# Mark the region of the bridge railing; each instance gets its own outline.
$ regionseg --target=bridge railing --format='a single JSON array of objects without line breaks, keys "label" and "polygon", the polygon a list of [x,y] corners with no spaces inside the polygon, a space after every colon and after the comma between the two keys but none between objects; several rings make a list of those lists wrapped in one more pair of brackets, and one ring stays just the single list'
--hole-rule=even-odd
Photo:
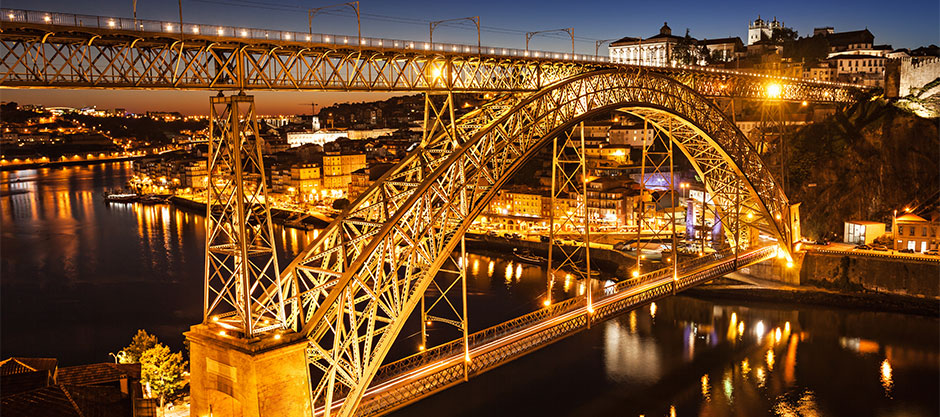
[{"label": "bridge railing", "polygon": [[[181,27],[179,22],[75,14],[13,9],[0,9],[3,22],[10,22],[143,32],[171,35],[189,35],[194,36],[296,42],[356,47],[357,36],[273,30],[235,26],[183,23]],[[473,45],[378,38],[363,37],[357,40],[362,47],[430,51],[448,53],[481,54],[494,56],[527,57],[588,62],[608,62],[608,57],[568,53]]]},{"label": "bridge railing", "polygon": [[[583,306],[585,301],[584,297],[574,297],[472,334],[468,336],[469,346],[472,348],[515,332],[534,323],[557,317]],[[462,340],[455,340],[388,364],[380,368],[374,379],[374,383],[379,383],[406,372],[443,359],[459,355],[463,349]],[[629,288],[656,281],[672,275],[672,268],[663,268],[637,277],[619,282],[613,285],[599,288],[594,291],[597,300],[616,294]],[[730,248],[711,254],[682,262],[680,266],[680,274],[685,274],[715,262],[725,260],[718,267],[729,267],[734,270],[733,258],[728,258],[733,252]],[[771,247],[745,253],[738,259],[739,263],[747,263],[776,249]],[[698,281],[702,276],[709,275],[706,270],[688,277],[682,281],[692,283]]]},{"label": "bridge railing", "polygon": [[[191,36],[225,39],[243,39],[308,43],[344,47],[356,47],[357,36],[275,30],[234,26],[185,23],[176,22],[51,12],[1,8],[0,13],[0,22],[21,23],[130,31],[152,34],[164,34],[170,37]],[[639,66],[634,63],[619,62],[607,56],[510,48],[453,43],[433,43],[421,41],[363,37],[357,40],[361,47],[478,55],[493,57],[533,58],[585,63],[613,64]],[[778,76],[751,71],[689,65],[638,65],[646,67],[701,71],[711,73],[746,76],[806,83],[834,87],[861,88],[857,85]]]}]

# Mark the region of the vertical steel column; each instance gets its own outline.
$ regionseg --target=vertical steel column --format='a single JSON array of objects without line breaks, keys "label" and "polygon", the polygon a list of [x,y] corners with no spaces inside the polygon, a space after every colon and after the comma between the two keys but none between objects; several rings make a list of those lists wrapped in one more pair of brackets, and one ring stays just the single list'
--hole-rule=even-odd
[{"label": "vertical steel column", "polygon": [[[676,221],[677,219],[675,214],[676,208],[675,188],[676,184],[674,165],[674,148],[673,141],[670,136],[668,147],[668,154],[670,174],[670,196],[671,200],[670,207],[670,213],[672,229],[672,246],[673,256],[675,259],[673,263],[673,293],[677,292],[679,260],[678,257],[678,244],[676,230]],[[673,122],[670,120],[670,129]]]},{"label": "vertical steel column", "polygon": [[557,207],[556,194],[557,181],[556,174],[558,163],[558,139],[557,135],[553,140],[552,155],[551,182],[551,189],[550,193],[551,203],[549,217],[549,242],[547,266],[547,287],[546,298],[542,304],[547,307],[550,306],[552,301],[552,293],[555,274],[553,259],[553,248],[555,245],[555,212]]},{"label": "vertical steel column", "polygon": [[648,132],[649,126],[648,119],[644,118],[644,122],[643,137],[641,145],[641,165],[640,192],[638,204],[639,210],[639,214],[634,214],[637,231],[635,244],[636,246],[636,275],[641,274],[641,245],[643,216],[645,216],[645,207],[644,194],[646,182],[645,174],[646,170]]},{"label": "vertical steel column", "polygon": [[207,196],[204,322],[213,322],[236,335],[249,338],[266,331],[286,326],[284,293],[291,290],[282,286],[274,247],[273,226],[270,216],[253,96],[234,95],[229,97],[219,96],[210,99],[210,145],[207,186]]},{"label": "vertical steel column", "polygon": [[462,290],[461,288],[462,300],[462,320],[461,320],[463,335],[464,356],[463,369],[463,373],[464,381],[468,381],[469,375],[469,364],[471,360],[469,350],[467,300],[467,275],[466,271],[468,263],[466,256],[465,243],[465,237],[461,237],[461,264],[460,266]]},{"label": "vertical steel column", "polygon": [[[584,121],[580,123],[580,159],[583,199],[583,217],[584,237],[585,251],[587,288],[586,293],[586,303],[588,312],[593,315],[593,282],[590,258],[590,223],[588,205],[588,181],[586,169],[584,129]],[[591,317],[587,317],[588,328],[591,328]]]}]

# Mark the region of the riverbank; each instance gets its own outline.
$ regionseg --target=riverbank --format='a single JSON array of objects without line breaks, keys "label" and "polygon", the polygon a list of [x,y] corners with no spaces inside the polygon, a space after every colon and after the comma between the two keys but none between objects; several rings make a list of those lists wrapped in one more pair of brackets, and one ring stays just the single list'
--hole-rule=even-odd
[{"label": "riverbank", "polygon": [[[271,213],[272,221],[277,224],[304,230],[323,229],[330,223],[328,221],[306,213],[276,208],[272,208]],[[172,196],[167,200],[174,206],[182,210],[196,214],[206,215],[206,204],[178,196]]]},{"label": "riverbank", "polygon": [[[729,278],[723,278],[704,285],[686,290],[685,294],[698,298],[756,302],[763,303],[787,303],[825,307],[909,314],[931,317],[940,317],[940,300],[873,292],[846,292],[828,289],[805,284],[797,286],[779,284],[779,283],[731,274]],[[744,281],[744,284],[732,282],[732,280]]]},{"label": "riverbank", "polygon": [[79,159],[52,161],[28,163],[15,163],[0,164],[0,171],[13,171],[25,169],[51,168],[84,165],[92,165],[104,163],[121,162],[140,159],[152,155],[141,155],[137,156],[128,156],[112,158]]}]

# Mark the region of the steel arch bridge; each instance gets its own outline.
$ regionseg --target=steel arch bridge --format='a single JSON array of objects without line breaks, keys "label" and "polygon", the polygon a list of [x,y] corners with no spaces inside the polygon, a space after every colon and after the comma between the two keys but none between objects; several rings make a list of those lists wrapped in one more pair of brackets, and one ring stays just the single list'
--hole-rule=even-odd
[{"label": "steel arch bridge", "polygon": [[643,70],[609,69],[582,74],[555,83],[534,94],[505,97],[467,115],[455,123],[455,129],[433,136],[374,184],[285,269],[281,282],[286,307],[286,326],[309,336],[309,362],[323,373],[313,391],[314,405],[322,407],[342,397],[340,416],[353,413],[397,335],[436,274],[460,244],[463,234],[505,181],[541,147],[583,119],[613,109],[622,109],[648,120],[667,135],[692,162],[721,211],[730,213],[727,240],[738,249],[756,245],[756,237],[749,234],[757,230],[770,235],[788,252],[792,236],[788,201],[743,135],[714,104],[678,81]]},{"label": "steel arch bridge", "polygon": [[[304,340],[302,374],[314,385],[292,388],[309,391],[306,411],[318,415],[381,414],[438,391],[618,313],[774,256],[787,256],[798,234],[796,213],[762,159],[739,130],[712,101],[719,98],[840,103],[850,101],[858,90],[855,86],[701,68],[645,67],[614,64],[595,58],[471,46],[429,44],[383,39],[356,39],[352,47],[335,36],[221,27],[186,24],[171,30],[173,23],[2,9],[0,23],[0,88],[178,89],[197,90],[352,91],[497,92],[498,98],[456,120],[451,96],[441,106],[426,100],[426,133],[420,145],[364,193],[281,271],[273,254],[273,237],[251,98],[240,95],[214,98],[210,166],[222,173],[218,183],[210,181],[209,232],[204,326],[246,345],[279,338]],[[569,132],[579,122],[612,109],[633,114],[656,128],[670,144],[687,157],[704,183],[722,220],[726,250],[620,282],[614,286],[548,305],[540,310],[472,335],[466,333],[466,303],[464,299],[463,338],[383,366],[389,349],[439,271],[462,268],[453,256],[470,224],[509,178],[543,146]]]}]

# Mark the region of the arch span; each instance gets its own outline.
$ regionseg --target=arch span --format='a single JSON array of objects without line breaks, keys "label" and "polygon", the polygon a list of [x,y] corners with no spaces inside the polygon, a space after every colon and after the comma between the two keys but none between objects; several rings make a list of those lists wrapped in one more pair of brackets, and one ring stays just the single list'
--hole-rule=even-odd
[{"label": "arch span", "polygon": [[647,119],[667,133],[694,164],[721,208],[728,210],[732,195],[741,200],[743,209],[735,218],[747,218],[748,224],[783,242],[790,242],[786,198],[743,135],[711,102],[675,80],[636,69],[598,71],[572,77],[532,94],[508,96],[464,116],[453,130],[446,130],[421,145],[365,192],[283,271],[282,280],[292,314],[289,326],[309,336],[308,359],[319,379],[313,393],[315,408],[345,398],[340,415],[351,415],[403,325],[440,267],[457,245],[468,227],[507,179],[544,144],[579,121],[609,109],[622,109]]}]

